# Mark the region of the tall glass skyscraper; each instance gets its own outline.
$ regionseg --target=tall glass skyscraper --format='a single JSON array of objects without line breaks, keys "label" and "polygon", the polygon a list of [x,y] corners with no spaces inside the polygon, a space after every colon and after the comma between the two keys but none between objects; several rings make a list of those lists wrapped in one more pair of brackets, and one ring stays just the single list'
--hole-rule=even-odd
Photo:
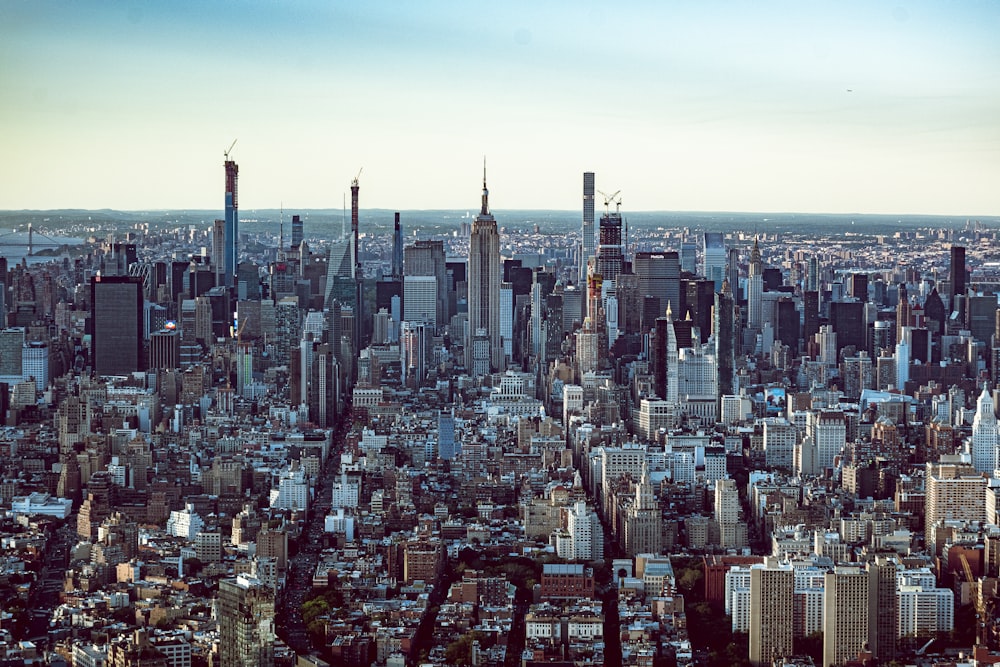
[{"label": "tall glass skyscraper", "polygon": [[141,278],[130,276],[96,276],[91,279],[92,364],[96,375],[125,375],[146,369],[143,360],[143,286]]}]

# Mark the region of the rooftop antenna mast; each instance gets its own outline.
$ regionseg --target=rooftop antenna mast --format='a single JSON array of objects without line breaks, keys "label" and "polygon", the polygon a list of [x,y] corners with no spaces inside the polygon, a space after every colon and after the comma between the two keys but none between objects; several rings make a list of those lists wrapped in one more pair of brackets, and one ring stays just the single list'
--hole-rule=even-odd
[{"label": "rooftop antenna mast", "polygon": [[343,195],[343,202],[342,207],[343,205],[342,222],[342,230],[341,239],[346,238],[346,192]]}]

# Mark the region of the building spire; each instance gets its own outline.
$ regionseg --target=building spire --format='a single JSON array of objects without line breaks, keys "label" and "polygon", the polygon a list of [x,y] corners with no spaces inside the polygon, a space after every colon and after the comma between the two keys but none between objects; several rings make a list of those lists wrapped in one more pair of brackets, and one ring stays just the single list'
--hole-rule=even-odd
[{"label": "building spire", "polygon": [[483,185],[482,196],[481,215],[485,216],[489,215],[488,198],[488,191],[486,181],[486,158],[484,154],[483,175]]}]

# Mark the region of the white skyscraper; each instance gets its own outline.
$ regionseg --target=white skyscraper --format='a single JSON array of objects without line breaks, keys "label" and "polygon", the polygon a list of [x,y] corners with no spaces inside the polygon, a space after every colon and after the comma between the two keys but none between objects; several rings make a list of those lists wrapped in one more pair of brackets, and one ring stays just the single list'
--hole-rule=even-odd
[{"label": "white skyscraper", "polygon": [[998,426],[993,401],[984,383],[983,390],[978,399],[977,408],[972,427],[972,462],[977,472],[984,472],[992,475],[998,466]]}]

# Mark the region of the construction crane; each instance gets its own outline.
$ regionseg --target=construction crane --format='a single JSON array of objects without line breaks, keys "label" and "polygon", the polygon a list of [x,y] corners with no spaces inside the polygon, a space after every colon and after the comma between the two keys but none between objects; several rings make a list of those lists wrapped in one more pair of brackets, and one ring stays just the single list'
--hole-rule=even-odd
[{"label": "construction crane", "polygon": [[598,193],[604,197],[605,213],[607,216],[609,213],[609,208],[612,201],[616,206],[616,213],[620,212],[621,200],[619,196],[621,191],[619,190],[610,195],[607,194],[602,191],[598,190]]},{"label": "construction crane", "polygon": [[224,156],[226,161],[230,160],[229,159],[229,155],[238,140],[239,139],[234,139],[234,140],[228,149],[224,151]]},{"label": "construction crane", "polygon": [[363,166],[359,170],[359,171],[352,181],[352,186],[357,187],[359,184],[359,179],[361,174],[363,170]]}]

